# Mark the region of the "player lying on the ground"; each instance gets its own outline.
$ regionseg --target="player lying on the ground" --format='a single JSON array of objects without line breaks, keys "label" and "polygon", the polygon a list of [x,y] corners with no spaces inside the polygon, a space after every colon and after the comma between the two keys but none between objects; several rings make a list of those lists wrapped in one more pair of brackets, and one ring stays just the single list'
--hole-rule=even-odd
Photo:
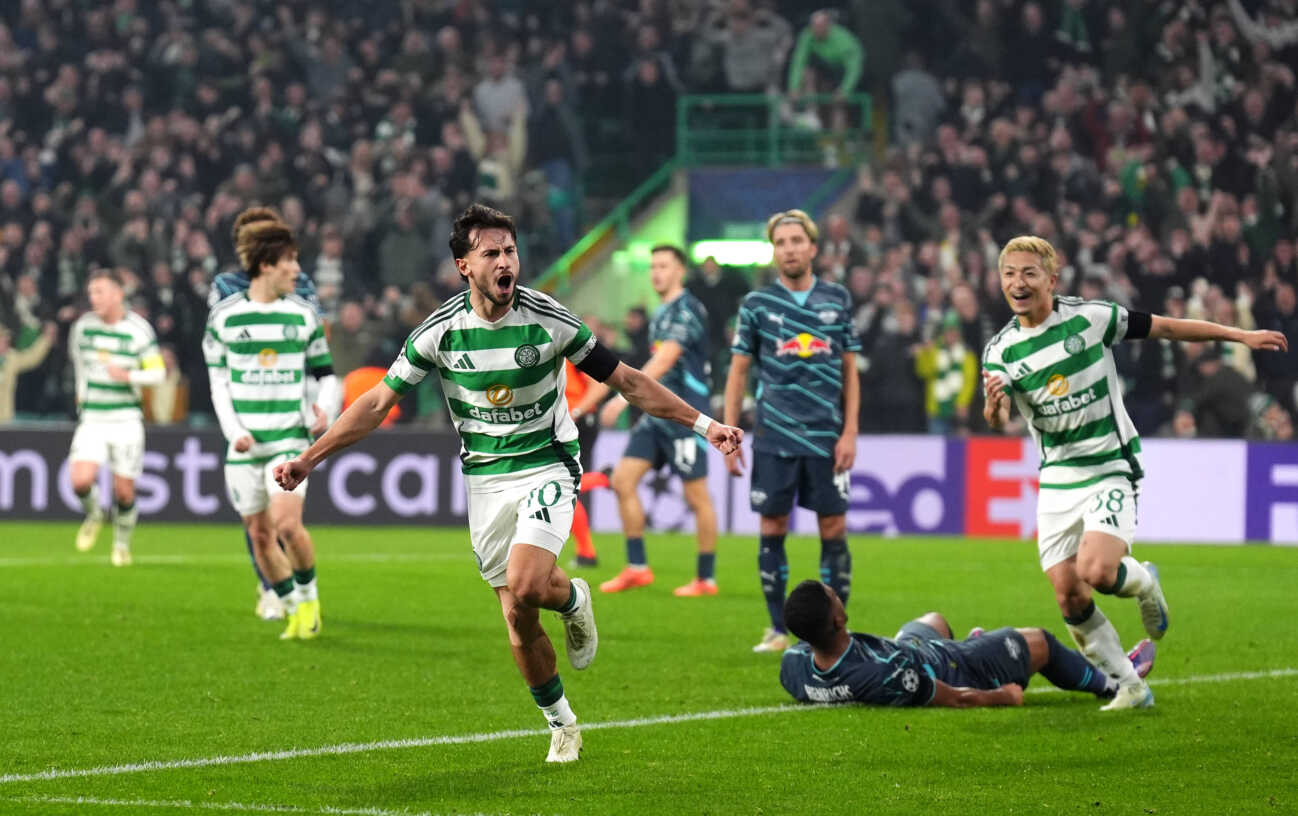
[{"label": "player lying on the ground", "polygon": [[[893,639],[848,631],[846,610],[834,592],[820,581],[805,580],[788,595],[783,614],[790,631],[804,641],[784,652],[780,674],[781,685],[800,702],[858,702],[897,706],[936,705],[954,707],[1020,705],[1031,675],[1038,673],[1063,690],[1090,692],[1101,699],[1111,699],[1119,688],[1118,682],[1097,669],[1080,654],[1064,646],[1048,631],[1038,628],[1002,628],[956,641],[944,616],[932,611],[904,625]],[[1153,641],[1144,640],[1128,655],[1135,672],[1143,678],[1152,668],[1155,652]]]}]

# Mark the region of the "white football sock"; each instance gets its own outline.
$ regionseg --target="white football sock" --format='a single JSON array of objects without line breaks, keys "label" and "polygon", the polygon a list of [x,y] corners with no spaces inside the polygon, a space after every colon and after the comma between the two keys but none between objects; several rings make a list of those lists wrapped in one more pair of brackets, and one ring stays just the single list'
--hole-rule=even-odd
[{"label": "white football sock", "polygon": [[555,729],[576,723],[577,719],[564,694],[553,704],[549,706],[538,706],[546,717],[551,729]]},{"label": "white football sock", "polygon": [[1068,623],[1067,627],[1079,650],[1099,669],[1125,686],[1142,683],[1121,645],[1117,631],[1096,606],[1093,612],[1087,620],[1079,624]]},{"label": "white football sock", "polygon": [[1153,588],[1153,578],[1149,571],[1139,562],[1130,556],[1124,556],[1120,562],[1125,571],[1125,577],[1123,583],[1115,590],[1113,594],[1120,597],[1137,597]]},{"label": "white football sock", "polygon": [[87,518],[98,519],[102,519],[103,513],[100,503],[99,495],[98,484],[92,482],[89,491],[83,496],[79,497]]}]

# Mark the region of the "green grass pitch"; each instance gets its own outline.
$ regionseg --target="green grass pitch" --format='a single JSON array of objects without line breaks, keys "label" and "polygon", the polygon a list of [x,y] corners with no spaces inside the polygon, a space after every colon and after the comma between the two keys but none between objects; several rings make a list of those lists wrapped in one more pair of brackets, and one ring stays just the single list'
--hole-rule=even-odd
[{"label": "green grass pitch", "polygon": [[[687,536],[649,534],[648,544],[658,581],[650,588],[595,599],[601,650],[589,671],[567,669],[558,619],[546,615],[569,698],[586,728],[583,758],[572,766],[547,766],[545,725],[511,661],[496,600],[477,575],[463,529],[320,527],[316,530],[324,630],[314,642],[279,642],[280,625],[255,619],[253,582],[237,525],[139,527],[130,569],[109,567],[107,533],[92,554],[74,552],[72,524],[0,523],[0,814],[365,813],[715,814],[902,813],[1272,814],[1298,811],[1298,637],[1293,590],[1298,584],[1298,548],[1139,546],[1136,553],[1160,564],[1173,619],[1151,679],[1158,701],[1154,710],[1103,714],[1090,696],[1047,692],[1038,677],[1022,709],[793,708],[777,682],[778,657],[750,653],[765,623],[751,537],[724,537],[719,547],[717,598],[676,599],[670,590],[691,577],[693,541]],[[853,540],[855,582],[849,608],[852,628],[886,634],[926,609],[943,610],[959,634],[973,625],[1043,625],[1068,640],[1031,543],[857,536]],[[1128,644],[1140,637],[1139,613],[1131,600],[1100,599]],[[815,575],[816,542],[790,539],[791,582]],[[582,572],[594,585],[621,567],[620,539],[598,536],[603,566]],[[289,757],[249,757],[295,749]]]}]

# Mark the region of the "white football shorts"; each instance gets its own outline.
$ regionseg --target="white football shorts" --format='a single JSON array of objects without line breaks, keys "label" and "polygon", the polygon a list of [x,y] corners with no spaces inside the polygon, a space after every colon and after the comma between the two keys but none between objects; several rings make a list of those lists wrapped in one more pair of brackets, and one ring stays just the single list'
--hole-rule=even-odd
[{"label": "white football shorts", "polygon": [[102,465],[107,461],[114,475],[134,480],[141,475],[144,450],[144,427],[140,420],[109,422],[82,421],[78,424],[72,440],[69,460],[73,462],[86,461]]},{"label": "white football shorts", "polygon": [[1124,476],[1113,476],[1084,488],[1060,491],[1050,489],[1040,490],[1037,516],[1039,557],[1043,571],[1077,554],[1083,535],[1092,531],[1105,533],[1123,540],[1129,553],[1134,539],[1137,521],[1137,488]]},{"label": "white football shorts", "polygon": [[470,540],[483,579],[493,588],[507,586],[506,573],[509,555],[515,544],[533,545],[549,551],[558,557],[570,533],[580,481],[580,470],[572,470],[565,464],[557,463],[516,475],[496,475],[482,479],[466,478]]},{"label": "white football shorts", "polygon": [[[235,510],[243,517],[255,515],[267,509],[272,497],[286,493],[275,481],[273,471],[275,466],[296,457],[296,452],[286,452],[275,456],[263,463],[251,464],[225,464],[224,471],[228,497]],[[308,479],[304,479],[294,490],[286,492],[305,501]]]}]

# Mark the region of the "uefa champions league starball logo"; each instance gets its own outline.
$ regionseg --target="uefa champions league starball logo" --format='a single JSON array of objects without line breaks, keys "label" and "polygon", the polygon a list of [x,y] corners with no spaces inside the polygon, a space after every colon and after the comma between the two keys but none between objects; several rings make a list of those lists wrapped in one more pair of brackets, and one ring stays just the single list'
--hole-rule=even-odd
[{"label": "uefa champions league starball logo", "polygon": [[902,684],[907,692],[913,692],[917,690],[919,685],[919,678],[917,672],[913,669],[906,669],[902,676]]}]

